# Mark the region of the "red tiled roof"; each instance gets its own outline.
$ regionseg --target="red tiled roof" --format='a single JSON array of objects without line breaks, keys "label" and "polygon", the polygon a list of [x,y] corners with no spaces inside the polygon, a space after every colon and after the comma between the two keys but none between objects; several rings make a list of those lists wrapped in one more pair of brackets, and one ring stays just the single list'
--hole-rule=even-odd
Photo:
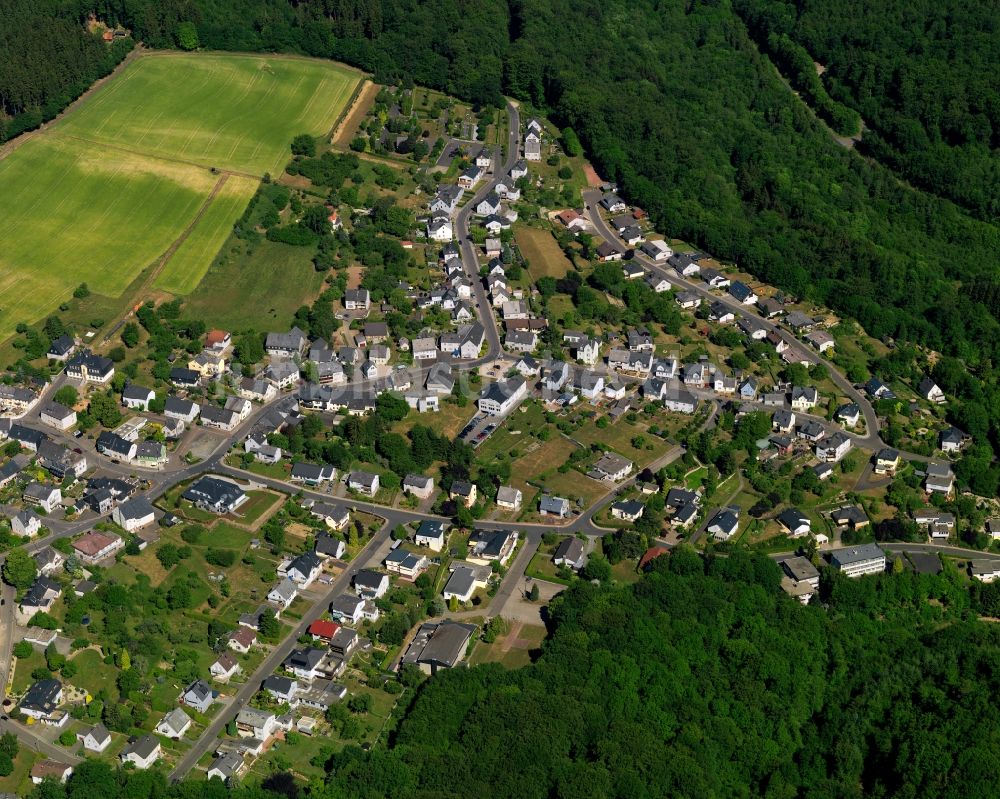
[{"label": "red tiled roof", "polygon": [[113,543],[116,539],[95,531],[92,531],[79,539],[73,543],[73,548],[85,555],[93,556]]},{"label": "red tiled roof", "polygon": [[228,332],[220,330],[210,330],[206,336],[206,346],[212,346],[222,342],[229,336]]},{"label": "red tiled roof", "polygon": [[310,626],[308,630],[309,634],[328,639],[333,637],[341,625],[329,620],[316,620]]},{"label": "red tiled roof", "polygon": [[667,548],[660,546],[652,546],[643,555],[639,563],[639,569],[642,570],[651,562],[662,555],[667,554],[669,550]]}]

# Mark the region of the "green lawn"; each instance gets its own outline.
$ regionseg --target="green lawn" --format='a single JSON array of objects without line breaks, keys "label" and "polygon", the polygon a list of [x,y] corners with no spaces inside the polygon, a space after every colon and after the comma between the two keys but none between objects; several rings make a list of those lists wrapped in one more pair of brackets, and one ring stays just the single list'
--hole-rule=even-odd
[{"label": "green lawn", "polygon": [[278,173],[290,156],[288,144],[297,133],[324,134],[330,130],[361,76],[327,61],[250,55],[172,53],[137,59],[119,77],[101,87],[88,102],[59,125],[60,132],[107,144],[197,163],[202,166],[248,172],[258,176],[266,172]]},{"label": "green lawn", "polygon": [[85,281],[94,292],[117,298],[140,272],[160,257],[193,219],[218,179],[207,171],[140,155],[110,153],[95,145],[59,137],[42,136],[27,142],[0,163],[0,239],[5,243],[0,253],[0,338],[11,334],[19,321],[35,322],[71,296],[75,288]]},{"label": "green lawn", "polygon": [[43,653],[33,649],[32,654],[27,658],[19,660],[17,662],[11,687],[14,694],[21,694],[36,681],[31,676],[31,672],[35,669],[46,665],[46,661]]},{"label": "green lawn", "polygon": [[194,318],[211,319],[214,326],[235,331],[250,329],[265,331],[272,329],[287,329],[289,321],[300,306],[311,303],[323,286],[323,274],[316,271],[311,261],[315,249],[310,247],[296,247],[264,240],[251,247],[231,236],[196,289],[186,298],[185,311]]},{"label": "green lawn", "polygon": [[257,187],[256,179],[232,175],[227,177],[225,182],[189,235],[171,257],[155,281],[154,286],[176,294],[188,294],[198,286],[208,269],[212,260],[222,247],[231,232],[233,224],[242,214]]},{"label": "green lawn", "polygon": [[88,649],[77,654],[72,660],[78,671],[70,682],[78,687],[85,689],[92,696],[96,696],[102,688],[107,690],[110,695],[114,695],[114,688],[118,673],[115,667],[106,665],[96,650]]}]

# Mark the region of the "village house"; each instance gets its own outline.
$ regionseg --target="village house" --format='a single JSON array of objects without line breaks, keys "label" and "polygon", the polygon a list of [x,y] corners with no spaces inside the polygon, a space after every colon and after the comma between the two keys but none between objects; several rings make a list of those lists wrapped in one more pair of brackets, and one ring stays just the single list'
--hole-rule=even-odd
[{"label": "village house", "polygon": [[161,753],[161,744],[154,736],[146,734],[124,748],[119,755],[122,763],[129,764],[140,770],[148,769],[157,761]]},{"label": "village house", "polygon": [[418,546],[427,548],[434,552],[441,552],[444,548],[447,536],[447,526],[446,522],[435,520],[423,520],[418,526],[414,536],[414,543]]},{"label": "village house", "polygon": [[118,536],[113,536],[92,530],[74,541],[72,546],[79,560],[86,564],[97,564],[110,557],[125,545],[124,539]]},{"label": "village house", "polygon": [[348,477],[348,489],[359,492],[368,496],[374,496],[378,492],[380,485],[379,475],[363,471],[352,471]]},{"label": "village house", "polygon": [[82,350],[67,361],[65,371],[66,377],[84,382],[91,382],[101,384],[108,384],[114,376],[115,371],[114,362],[109,358],[93,354],[86,350]]},{"label": "village house", "polygon": [[404,479],[402,485],[403,491],[413,496],[423,499],[429,498],[434,492],[434,479],[423,475],[413,474],[408,474]]},{"label": "village house", "polygon": [[49,402],[44,405],[40,412],[40,422],[61,431],[66,431],[75,425],[77,421],[77,415],[75,411],[60,404],[55,402]]}]

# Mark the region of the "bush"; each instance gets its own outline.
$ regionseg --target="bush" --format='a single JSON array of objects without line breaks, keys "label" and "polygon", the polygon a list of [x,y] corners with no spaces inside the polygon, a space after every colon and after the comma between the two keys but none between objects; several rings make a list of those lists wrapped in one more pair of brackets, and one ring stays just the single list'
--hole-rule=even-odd
[{"label": "bush", "polygon": [[20,659],[29,658],[33,651],[33,648],[31,644],[25,641],[21,641],[14,647],[13,652],[14,657]]},{"label": "bush", "polygon": [[236,561],[237,554],[234,550],[210,548],[205,552],[205,559],[209,564],[225,568],[233,565]]}]

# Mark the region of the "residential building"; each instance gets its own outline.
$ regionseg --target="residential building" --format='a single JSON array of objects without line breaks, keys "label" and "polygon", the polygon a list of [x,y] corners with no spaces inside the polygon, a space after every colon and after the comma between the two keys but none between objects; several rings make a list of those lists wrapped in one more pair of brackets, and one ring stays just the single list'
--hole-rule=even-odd
[{"label": "residential building", "polygon": [[349,474],[348,481],[348,488],[373,497],[378,491],[380,486],[379,475],[362,471],[354,471]]},{"label": "residential building", "polygon": [[591,469],[592,474],[599,479],[611,482],[616,482],[625,479],[633,470],[633,462],[611,451],[605,451]]},{"label": "residential building", "polygon": [[200,478],[182,494],[183,498],[201,508],[219,514],[232,513],[249,499],[238,485],[227,480],[209,475],[205,475]]},{"label": "residential building", "polygon": [[806,515],[796,508],[788,508],[778,514],[777,520],[786,531],[789,536],[793,538],[799,537],[807,535],[811,532],[811,521]]},{"label": "residential building", "polygon": [[498,488],[496,499],[496,504],[505,510],[516,511],[520,510],[522,502],[522,493],[519,489],[509,486],[502,486]]},{"label": "residential building", "polygon": [[488,385],[479,398],[478,405],[481,412],[491,415],[504,415],[510,412],[527,394],[527,385],[524,377],[516,376],[505,380],[496,381]]},{"label": "residential building", "polygon": [[89,729],[77,733],[77,737],[87,752],[101,753],[105,751],[112,741],[110,733],[103,723],[99,722],[96,725]]},{"label": "residential building", "polygon": [[32,685],[25,693],[21,699],[19,709],[22,714],[40,723],[52,726],[63,726],[70,716],[59,708],[63,698],[63,690],[61,682],[50,678],[40,680]]},{"label": "residential building", "polygon": [[447,523],[443,521],[433,520],[422,520],[415,533],[414,541],[417,546],[425,547],[435,552],[441,552],[444,548],[447,536]]},{"label": "residential building", "polygon": [[569,513],[569,501],[564,498],[545,495],[540,498],[539,514],[556,516],[560,518],[565,518]]},{"label": "residential building", "polygon": [[39,785],[46,781],[54,781],[64,785],[74,770],[72,765],[45,759],[34,763],[30,772],[30,776],[32,784]]},{"label": "residential building", "polygon": [[65,371],[67,377],[85,382],[92,382],[100,384],[107,384],[113,378],[115,371],[114,362],[109,358],[96,355],[87,350],[82,350],[67,361]]},{"label": "residential building", "polygon": [[876,544],[866,544],[837,550],[831,552],[831,566],[849,577],[858,577],[869,574],[884,573],[886,566],[886,557],[884,551]]},{"label": "residential building", "polygon": [[23,499],[26,505],[41,507],[47,513],[51,514],[60,506],[62,499],[61,489],[57,486],[33,482],[26,486],[23,492]]},{"label": "residential building", "polygon": [[423,475],[409,474],[404,478],[402,485],[403,491],[421,499],[427,499],[434,493],[434,479]]},{"label": "residential building", "polygon": [[610,513],[613,518],[633,522],[637,521],[643,514],[644,510],[644,505],[640,502],[636,500],[621,500],[616,502],[611,506]]},{"label": "residential building", "polygon": [[112,513],[112,520],[126,531],[130,533],[155,522],[155,512],[153,507],[145,496],[136,496],[116,506]]},{"label": "residential building", "polygon": [[954,474],[949,464],[940,462],[929,462],[926,467],[925,490],[929,493],[940,493],[946,495],[951,495],[954,487]]},{"label": "residential building", "polygon": [[315,486],[333,481],[336,477],[337,471],[332,465],[326,464],[316,464],[300,461],[293,464],[290,477],[291,482],[299,482],[309,486]]},{"label": "residential building", "polygon": [[424,556],[408,551],[402,546],[398,546],[389,553],[384,560],[385,570],[411,580],[415,579],[429,567],[429,560]]},{"label": "residential building", "polygon": [[192,720],[179,706],[167,713],[155,727],[155,731],[159,734],[172,739],[181,739],[192,724]]},{"label": "residential building", "polygon": [[96,564],[110,557],[120,549],[124,547],[125,542],[121,537],[109,535],[101,532],[91,531],[75,540],[72,545],[75,553],[84,564]]},{"label": "residential building", "polygon": [[308,340],[304,332],[296,326],[286,333],[268,333],[265,342],[265,350],[271,357],[295,357],[300,356],[308,344]]},{"label": "residential building", "polygon": [[142,770],[150,768],[158,759],[161,753],[161,746],[159,740],[148,734],[139,738],[122,750],[119,756],[123,763],[131,764],[136,768]]},{"label": "residential building", "polygon": [[737,531],[739,522],[739,513],[740,509],[734,506],[730,506],[722,509],[712,518],[707,527],[707,532],[711,534],[716,541],[727,541],[731,539]]},{"label": "residential building", "polygon": [[354,576],[354,587],[359,596],[368,599],[378,599],[385,595],[388,590],[390,583],[389,575],[369,569],[363,569]]},{"label": "residential building", "polygon": [[40,412],[40,421],[44,424],[59,430],[64,431],[69,429],[76,424],[77,418],[76,411],[72,409],[55,402],[50,402],[43,406]]},{"label": "residential building", "polygon": [[441,669],[454,667],[464,659],[470,640],[477,630],[477,626],[445,620],[441,622],[428,622],[421,625],[401,661],[401,665],[414,662],[423,672],[432,675]]},{"label": "residential building", "polygon": [[918,394],[928,401],[937,404],[944,404],[947,400],[945,395],[941,388],[936,384],[932,378],[928,376],[924,376],[918,385],[917,390]]},{"label": "residential building", "polygon": [[214,692],[206,681],[199,679],[189,684],[184,690],[180,696],[178,701],[183,705],[192,708],[201,713],[205,713],[212,704],[215,698]]}]

